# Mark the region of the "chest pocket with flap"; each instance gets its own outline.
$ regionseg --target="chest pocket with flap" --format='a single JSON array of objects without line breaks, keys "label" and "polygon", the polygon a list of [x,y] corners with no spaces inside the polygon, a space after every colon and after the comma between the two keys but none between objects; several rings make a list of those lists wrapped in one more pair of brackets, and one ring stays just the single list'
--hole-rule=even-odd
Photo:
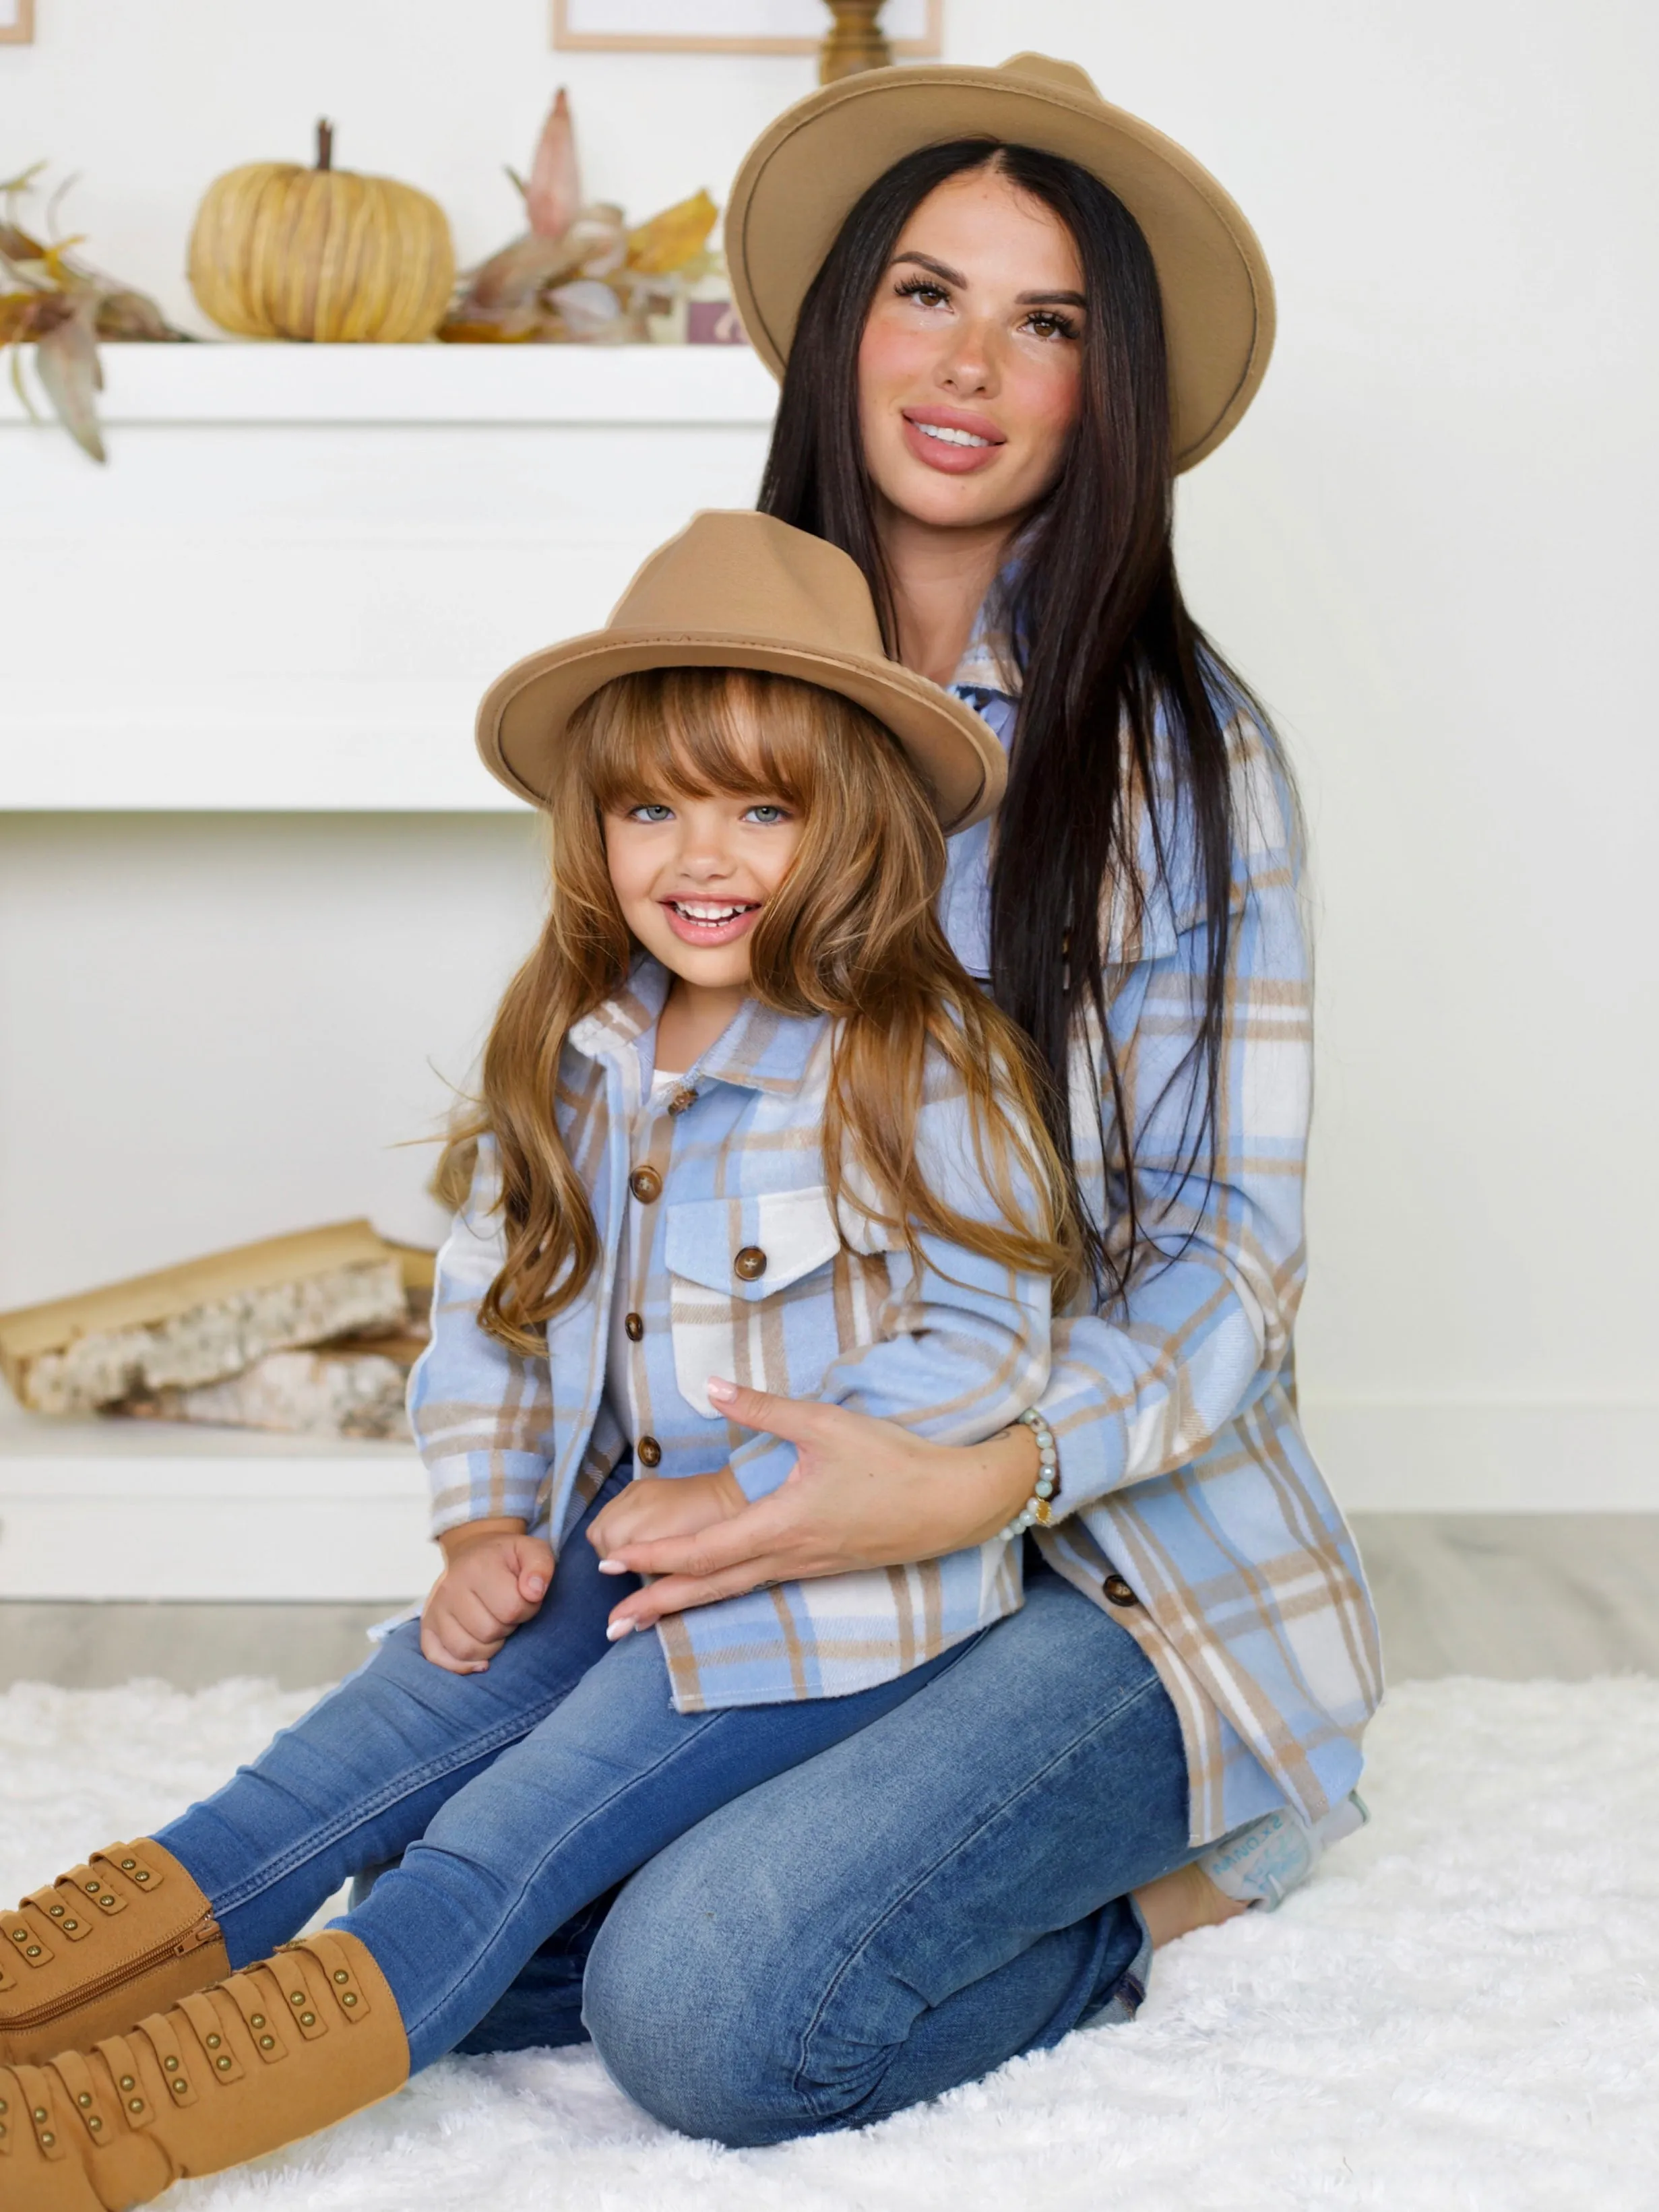
[{"label": "chest pocket with flap", "polygon": [[[844,1252],[826,1188],[817,1188],[738,1198],[685,1201],[670,1206],[665,1224],[665,1260],[670,1279],[670,1316],[678,1388],[688,1404],[707,1418],[716,1413],[705,1391],[711,1374],[783,1395],[811,1395],[837,1352],[868,1338],[848,1328],[854,1310],[868,1315],[871,1268],[886,1283],[884,1261]],[[846,1294],[855,1278],[860,1295]]]}]

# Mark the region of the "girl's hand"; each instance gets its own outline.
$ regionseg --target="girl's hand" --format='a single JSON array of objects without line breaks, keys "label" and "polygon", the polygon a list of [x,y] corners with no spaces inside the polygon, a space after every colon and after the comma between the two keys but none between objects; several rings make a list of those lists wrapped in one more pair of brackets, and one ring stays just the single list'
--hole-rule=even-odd
[{"label": "girl's hand", "polygon": [[1033,1491],[1038,1463],[1036,1440],[1024,1424],[972,1448],[942,1446],[917,1438],[897,1425],[847,1408],[792,1401],[711,1379],[708,1395],[734,1421],[782,1437],[797,1447],[798,1468],[776,1492],[697,1533],[611,1545],[619,1570],[660,1578],[622,1601],[611,1615],[612,1635],[651,1626],[662,1616],[775,1583],[924,1560],[987,1540],[1013,1517]]},{"label": "girl's hand", "polygon": [[483,1671],[515,1628],[537,1613],[550,1585],[556,1558],[549,1544],[526,1534],[521,1522],[496,1520],[471,1523],[446,1533],[441,1540],[447,1565],[428,1597],[422,1616],[421,1646],[423,1656],[434,1665],[458,1674]]},{"label": "girl's hand", "polygon": [[678,1479],[640,1478],[630,1483],[593,1521],[587,1532],[588,1540],[600,1556],[600,1571],[610,1574],[627,1571],[614,1556],[624,1547],[648,1540],[691,1536],[717,1522],[743,1511],[748,1503],[729,1468],[705,1475]]}]

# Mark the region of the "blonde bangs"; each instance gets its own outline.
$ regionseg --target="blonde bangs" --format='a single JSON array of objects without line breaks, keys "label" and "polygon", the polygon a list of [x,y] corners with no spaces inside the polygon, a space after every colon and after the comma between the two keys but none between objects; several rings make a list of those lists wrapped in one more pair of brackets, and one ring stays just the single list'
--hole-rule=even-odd
[{"label": "blonde bangs", "polygon": [[612,813],[656,798],[773,795],[806,812],[821,787],[827,720],[837,708],[854,715],[862,711],[817,686],[772,672],[722,668],[681,668],[637,672],[612,679],[592,695],[570,722],[570,737],[599,810]]}]

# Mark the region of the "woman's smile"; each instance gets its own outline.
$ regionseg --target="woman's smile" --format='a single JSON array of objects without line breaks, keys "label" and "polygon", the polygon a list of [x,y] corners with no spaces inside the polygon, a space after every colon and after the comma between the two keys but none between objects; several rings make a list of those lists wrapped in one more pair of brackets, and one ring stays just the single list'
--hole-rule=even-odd
[{"label": "woman's smile", "polygon": [[1007,438],[987,416],[931,404],[901,408],[906,446],[914,455],[929,467],[953,475],[973,474],[993,465]]}]

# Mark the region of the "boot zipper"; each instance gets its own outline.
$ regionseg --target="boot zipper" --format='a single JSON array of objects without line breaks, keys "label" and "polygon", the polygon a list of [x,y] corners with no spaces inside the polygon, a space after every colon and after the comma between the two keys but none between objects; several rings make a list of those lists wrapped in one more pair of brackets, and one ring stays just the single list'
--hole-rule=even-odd
[{"label": "boot zipper", "polygon": [[16,2033],[43,2025],[112,1991],[168,1960],[185,1957],[220,1939],[222,1932],[216,1919],[210,1912],[182,1936],[162,1942],[116,1969],[65,1994],[58,1999],[8,2017],[0,2016],[0,2035]]}]

